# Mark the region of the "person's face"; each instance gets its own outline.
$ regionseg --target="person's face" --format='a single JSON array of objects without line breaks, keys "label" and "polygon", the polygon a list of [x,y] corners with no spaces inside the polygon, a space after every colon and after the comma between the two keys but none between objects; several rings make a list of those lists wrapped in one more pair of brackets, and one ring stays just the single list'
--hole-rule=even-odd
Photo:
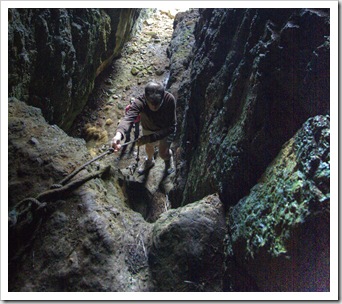
[{"label": "person's face", "polygon": [[150,110],[155,112],[158,111],[161,105],[161,102],[157,102],[153,100],[146,98],[147,104]]}]

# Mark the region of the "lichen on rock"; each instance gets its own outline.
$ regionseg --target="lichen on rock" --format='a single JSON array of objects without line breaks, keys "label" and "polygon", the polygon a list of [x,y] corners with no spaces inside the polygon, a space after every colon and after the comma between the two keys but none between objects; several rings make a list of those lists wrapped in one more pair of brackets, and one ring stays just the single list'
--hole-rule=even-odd
[{"label": "lichen on rock", "polygon": [[[264,291],[292,291],[329,290],[329,257],[330,247],[329,243],[330,219],[330,116],[316,116],[309,119],[296,134],[293,138],[289,140],[255,186],[251,190],[248,196],[240,200],[238,204],[230,208],[228,224],[231,234],[231,242],[227,244],[232,247],[238,265],[246,270],[254,279],[259,288]],[[266,258],[273,266],[266,269],[261,269],[258,264],[266,266],[263,262]],[[285,268],[281,275],[276,270]],[[277,277],[282,278],[282,282],[277,281]],[[261,279],[267,273],[267,278]],[[242,282],[234,282],[238,285]]]}]

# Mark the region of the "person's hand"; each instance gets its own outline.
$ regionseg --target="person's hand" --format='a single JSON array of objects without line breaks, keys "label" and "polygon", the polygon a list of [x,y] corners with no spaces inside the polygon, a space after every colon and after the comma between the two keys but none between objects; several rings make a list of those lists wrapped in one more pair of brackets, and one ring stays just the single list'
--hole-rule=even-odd
[{"label": "person's hand", "polygon": [[141,146],[151,142],[151,136],[149,135],[144,135],[146,136],[142,136],[138,139],[137,144],[137,146]]},{"label": "person's hand", "polygon": [[121,142],[122,134],[119,132],[117,132],[115,136],[113,138],[111,142],[111,145],[114,150],[114,152],[116,152],[120,150],[121,146]]}]

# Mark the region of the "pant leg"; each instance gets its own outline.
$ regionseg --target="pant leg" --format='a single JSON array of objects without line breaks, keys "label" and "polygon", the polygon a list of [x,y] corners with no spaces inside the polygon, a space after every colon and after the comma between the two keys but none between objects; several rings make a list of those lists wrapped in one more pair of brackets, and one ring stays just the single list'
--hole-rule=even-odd
[{"label": "pant leg", "polygon": [[134,128],[135,126],[134,133],[134,138],[137,139],[139,138],[139,122],[136,122]]},{"label": "pant leg", "polygon": [[131,136],[132,124],[131,124],[126,134],[126,138],[125,142],[127,142],[131,141]]},{"label": "pant leg", "polygon": [[172,153],[170,148],[171,144],[171,140],[170,142],[167,137],[165,138],[160,140],[159,143],[159,153],[160,157],[164,160],[169,160],[171,157],[171,153]]}]

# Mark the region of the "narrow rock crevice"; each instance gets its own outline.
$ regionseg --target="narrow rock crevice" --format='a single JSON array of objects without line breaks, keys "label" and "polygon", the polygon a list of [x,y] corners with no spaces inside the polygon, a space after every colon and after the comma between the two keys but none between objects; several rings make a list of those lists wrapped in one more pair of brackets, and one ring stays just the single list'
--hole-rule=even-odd
[{"label": "narrow rock crevice", "polygon": [[[8,191],[9,227],[9,292],[303,292],[330,291],[330,123],[330,9],[251,9],[201,8],[182,12],[156,9],[9,9]],[[155,150],[155,166],[147,174],[139,175],[137,169],[147,157],[144,148],[131,144],[118,153],[105,153],[130,100],[143,93],[145,84],[151,80],[161,81],[177,100],[177,134],[172,146],[175,173],[165,175],[165,163]],[[67,192],[65,188],[50,188],[102,153],[107,154],[78,173],[65,183],[78,186]]]}]

